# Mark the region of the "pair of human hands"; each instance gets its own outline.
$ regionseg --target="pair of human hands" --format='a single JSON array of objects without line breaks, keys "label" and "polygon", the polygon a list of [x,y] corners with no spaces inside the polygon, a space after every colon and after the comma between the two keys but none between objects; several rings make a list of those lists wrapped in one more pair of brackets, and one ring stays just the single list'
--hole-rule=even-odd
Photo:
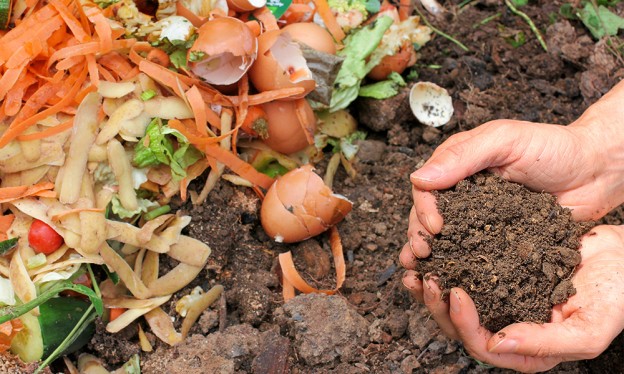
[{"label": "pair of human hands", "polygon": [[624,105],[624,83],[620,83],[569,127],[503,120],[490,122],[469,131],[456,134],[438,147],[425,165],[411,175],[414,204],[409,217],[408,241],[400,253],[400,262],[407,270],[403,278],[403,284],[415,298],[426,305],[442,330],[449,337],[462,340],[467,351],[476,359],[496,366],[527,372],[548,370],[561,362],[593,358],[599,355],[624,328],[624,226],[597,226],[581,240],[581,260],[572,280],[577,292],[564,303],[553,307],[551,322],[543,324],[525,323],[512,324],[497,332],[491,332],[479,325],[479,318],[474,303],[466,292],[458,288],[451,289],[449,303],[442,301],[441,292],[434,279],[422,280],[425,275],[414,272],[417,260],[429,256],[430,248],[420,233],[431,235],[441,232],[443,221],[437,210],[435,199],[429,191],[449,188],[461,180],[479,171],[487,169],[511,181],[523,184],[532,190],[549,192],[557,196],[559,204],[572,210],[572,217],[577,220],[598,219],[624,201]]}]

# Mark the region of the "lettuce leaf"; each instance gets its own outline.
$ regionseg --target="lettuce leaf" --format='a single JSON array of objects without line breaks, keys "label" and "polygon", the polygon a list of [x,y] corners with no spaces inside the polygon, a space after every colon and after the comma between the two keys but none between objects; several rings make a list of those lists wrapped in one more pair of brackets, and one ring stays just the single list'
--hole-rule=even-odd
[{"label": "lettuce leaf", "polygon": [[117,194],[112,196],[111,204],[111,208],[112,212],[122,219],[126,218],[130,218],[135,216],[139,214],[147,212],[151,208],[155,208],[159,207],[159,204],[143,198],[137,198],[138,206],[137,210],[131,211],[126,209],[122,205]]},{"label": "lettuce leaf", "polygon": [[393,72],[389,74],[389,75],[387,80],[382,81],[367,85],[360,88],[359,92],[359,96],[372,98],[379,99],[386,99],[394,96],[398,94],[400,87],[406,86],[406,83],[400,74]]},{"label": "lettuce leaf", "polygon": [[[135,151],[133,162],[136,167],[141,168],[163,164],[170,166],[173,180],[180,180],[186,177],[186,168],[194,163],[203,157],[201,153],[189,143],[185,136],[178,131],[163,124],[161,119],[155,118],[147,127],[145,136],[140,140],[135,147]],[[174,140],[177,145],[177,150],[174,146]]]},{"label": "lettuce leaf", "polygon": [[386,16],[379,18],[372,23],[352,33],[345,41],[345,47],[336,54],[345,58],[335,80],[330,106],[330,111],[334,111],[346,108],[351,102],[357,98],[359,91],[361,82],[374,66],[370,66],[366,60],[377,47],[381,41],[384,34],[390,27],[393,23],[393,18]]}]

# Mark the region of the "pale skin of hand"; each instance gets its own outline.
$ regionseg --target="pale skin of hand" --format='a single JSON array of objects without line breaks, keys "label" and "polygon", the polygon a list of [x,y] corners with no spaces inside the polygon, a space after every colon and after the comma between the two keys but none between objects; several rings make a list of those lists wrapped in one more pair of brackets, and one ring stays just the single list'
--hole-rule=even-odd
[{"label": "pale skin of hand", "polygon": [[[417,259],[427,257],[431,251],[422,237],[440,232],[443,223],[430,190],[449,188],[466,177],[486,168],[508,180],[521,183],[534,190],[550,192],[556,196],[561,205],[571,208],[573,216],[577,220],[598,219],[624,200],[624,83],[620,83],[572,124],[566,127],[504,120],[490,122],[472,130],[454,135],[438,147],[426,164],[411,176],[414,203],[409,220],[408,241],[398,258],[405,268],[414,269]],[[613,338],[623,330],[624,301],[616,282],[621,282],[624,271],[624,228],[599,228],[595,230],[599,235],[588,237],[583,240],[582,261],[573,280],[579,292],[565,304],[554,307],[552,324],[539,325],[521,324],[512,325],[495,335],[479,327],[477,314],[471,299],[460,289],[451,290],[450,305],[440,300],[440,291],[433,279],[423,283],[412,269],[407,271],[402,281],[415,298],[425,303],[443,331],[450,337],[462,340],[470,353],[476,358],[494,365],[522,371],[544,371],[563,361],[595,357],[605,349]],[[587,288],[583,279],[596,280],[597,287]],[[453,313],[453,306],[461,304],[460,313]],[[587,337],[585,345],[577,343],[583,337]],[[613,318],[617,323],[604,323]],[[574,342],[568,348],[565,341]],[[559,330],[569,331],[562,336]],[[571,340],[558,338],[567,335]]]}]

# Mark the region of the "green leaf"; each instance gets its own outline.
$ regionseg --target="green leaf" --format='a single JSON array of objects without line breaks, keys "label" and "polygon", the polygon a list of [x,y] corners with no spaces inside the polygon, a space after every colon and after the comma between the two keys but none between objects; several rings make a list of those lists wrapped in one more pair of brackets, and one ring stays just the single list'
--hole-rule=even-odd
[{"label": "green leaf", "polygon": [[528,4],[528,0],[511,0],[511,1],[515,7],[519,7],[524,6]]},{"label": "green leaf", "polygon": [[13,238],[5,240],[0,242],[0,256],[4,255],[17,246],[19,238],[15,237],[17,238]]},{"label": "green leaf", "polygon": [[339,55],[345,58],[335,80],[330,106],[330,111],[334,111],[346,108],[351,102],[357,98],[361,82],[375,65],[371,64],[367,64],[367,59],[380,43],[383,36],[386,31],[394,22],[392,18],[384,15],[371,24],[361,28],[349,35],[345,42],[345,48],[338,52]]},{"label": "green leaf", "polygon": [[401,75],[395,72],[393,72],[389,75],[387,80],[382,81],[361,87],[359,91],[359,96],[372,98],[379,99],[386,99],[394,96],[399,93],[399,88],[405,86],[406,84]]},{"label": "green leaf", "polygon": [[586,3],[584,8],[579,11],[578,16],[579,18],[589,30],[596,39],[599,39],[606,35],[613,36],[618,33],[619,29],[624,28],[624,19],[620,17],[602,5],[599,6],[597,12],[595,7],[590,3]]},{"label": "green leaf", "polygon": [[510,36],[506,37],[505,36],[505,41],[510,44],[513,48],[517,48],[525,44],[526,42],[526,36],[524,32],[520,31]]}]

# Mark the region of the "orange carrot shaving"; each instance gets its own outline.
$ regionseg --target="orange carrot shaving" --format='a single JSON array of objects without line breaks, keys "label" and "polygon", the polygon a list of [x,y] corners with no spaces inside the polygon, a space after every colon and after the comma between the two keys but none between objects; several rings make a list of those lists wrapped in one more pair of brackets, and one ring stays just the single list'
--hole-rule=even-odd
[{"label": "orange carrot shaving", "polygon": [[95,56],[95,55],[91,54],[85,56],[86,61],[90,79],[92,85],[96,87],[100,86],[99,85],[99,71]]},{"label": "orange carrot shaving", "polygon": [[30,73],[25,73],[23,78],[19,79],[16,83],[8,92],[5,99],[4,104],[5,113],[9,116],[13,116],[16,115],[22,106],[22,100],[24,96],[25,90],[33,84],[37,82],[36,78]]},{"label": "orange carrot shaving", "polygon": [[[309,285],[296,270],[292,257],[291,251],[279,254],[279,261],[283,278],[296,289],[304,293],[323,293],[329,295],[333,295],[341,288],[346,276],[346,266],[344,260],[343,249],[339,233],[336,227],[332,226],[329,230],[329,240],[336,272],[336,287],[333,289],[320,290]],[[289,294],[284,296],[291,296]]]},{"label": "orange carrot shaving", "polygon": [[58,0],[49,0],[49,4],[50,4],[57,10],[67,26],[71,31],[74,36],[81,42],[86,42],[91,39],[89,34],[85,30],[80,22],[72,13],[62,1]]},{"label": "orange carrot shaving", "polygon": [[110,52],[100,57],[98,60],[99,65],[100,65],[115,73],[124,80],[134,77],[139,71],[128,62],[127,58],[116,52]]},{"label": "orange carrot shaving", "polygon": [[295,112],[298,120],[305,135],[308,144],[314,144],[315,123],[311,123],[307,120],[306,109],[307,105],[305,99],[298,99],[295,103]]},{"label": "orange carrot shaving", "polygon": [[160,65],[164,67],[168,67],[170,63],[170,59],[168,54],[162,50],[158,48],[154,48],[147,54],[146,59],[151,62],[153,62]]},{"label": "orange carrot shaving", "polygon": [[247,133],[253,136],[257,136],[259,135],[254,126],[260,120],[267,120],[267,116],[265,112],[261,106],[254,105],[256,106],[249,106],[248,109],[247,114],[240,128]]},{"label": "orange carrot shaving", "polygon": [[11,87],[13,87],[19,78],[27,64],[27,60],[20,66],[15,68],[7,69],[4,73],[0,79],[0,100],[2,100],[5,96]]},{"label": "orange carrot shaving", "polygon": [[114,44],[112,38],[112,29],[110,24],[107,18],[103,14],[97,6],[91,6],[84,11],[90,21],[93,22],[95,30],[99,38],[101,47],[100,52],[102,53],[106,53],[112,50]]},{"label": "orange carrot shaving", "polygon": [[[271,101],[289,98],[302,94],[306,90],[302,87],[293,87],[287,88],[278,89],[270,91],[265,91],[257,94],[249,95],[248,104],[251,105],[258,105],[266,103]],[[241,104],[241,98],[237,96],[225,96],[226,99],[231,102],[231,105],[237,106]]]},{"label": "orange carrot shaving", "polygon": [[149,61],[144,60],[139,63],[139,70],[143,72],[166,87],[172,90],[178,97],[183,97],[184,93],[180,89],[180,87],[186,91],[188,88],[187,84],[182,83],[175,73],[159,65]]},{"label": "orange carrot shaving", "polygon": [[127,309],[125,308],[110,308],[109,311],[109,322],[111,322],[113,321],[123,314]]},{"label": "orange carrot shaving", "polygon": [[6,187],[0,188],[0,203],[4,203],[16,200],[22,198],[36,195],[39,193],[52,190],[54,188],[54,184],[50,182],[43,182],[30,186],[26,186]]},{"label": "orange carrot shaving", "polygon": [[0,240],[7,240],[8,238],[7,233],[11,226],[14,220],[15,216],[12,214],[8,214],[6,215],[0,216]]},{"label": "orange carrot shaving", "polygon": [[104,212],[104,209],[100,208],[75,208],[77,209],[72,209],[61,212],[52,216],[50,220],[57,221],[69,215],[76,214],[82,212]]},{"label": "orange carrot shaving", "polygon": [[202,98],[197,86],[193,85],[186,93],[186,98],[193,112],[195,120],[196,128],[198,133],[204,136],[208,136],[207,129],[207,122],[206,105]]},{"label": "orange carrot shaving", "polygon": [[252,166],[235,155],[231,152],[213,144],[206,146],[205,151],[206,154],[213,157],[218,161],[225,165],[235,173],[254,184],[266,189],[270,187],[274,180],[266,175],[259,172]]},{"label": "orange carrot shaving", "polygon": [[263,24],[265,31],[278,30],[279,28],[278,24],[276,19],[272,12],[265,6],[265,7],[258,9],[253,12],[254,17],[260,21]]},{"label": "orange carrot shaving", "polygon": [[414,4],[412,0],[400,0],[398,12],[400,21],[403,21],[410,17],[414,10]]},{"label": "orange carrot shaving", "polygon": [[63,19],[59,16],[55,16],[36,26],[33,30],[29,30],[28,33],[32,39],[25,41],[14,49],[6,63],[6,68],[12,68],[20,65],[25,61],[31,61],[43,48],[42,41],[46,41],[55,31],[63,25]]},{"label": "orange carrot shaving", "polygon": [[0,324],[0,352],[6,352],[11,346],[11,342],[14,337],[23,329],[23,323],[18,319],[14,319]]},{"label": "orange carrot shaving", "polygon": [[[0,136],[0,147],[4,146],[21,134],[28,128],[31,126],[53,114],[57,113],[71,103],[86,77],[87,69],[83,69],[82,73],[77,77],[76,81],[69,91],[60,102],[46,109],[19,122],[17,116],[6,131]],[[21,115],[24,110],[19,113]]]},{"label": "orange carrot shaving", "polygon": [[328,30],[332,35],[337,42],[341,42],[346,36],[342,28],[337,21],[330,7],[326,0],[313,0],[316,7],[318,13],[321,17],[324,23]]},{"label": "orange carrot shaving", "polygon": [[45,130],[39,132],[28,134],[21,135],[16,138],[20,141],[25,141],[41,139],[53,136],[58,134],[64,131],[71,129],[73,125],[73,119],[72,119],[55,126],[50,127]]}]

